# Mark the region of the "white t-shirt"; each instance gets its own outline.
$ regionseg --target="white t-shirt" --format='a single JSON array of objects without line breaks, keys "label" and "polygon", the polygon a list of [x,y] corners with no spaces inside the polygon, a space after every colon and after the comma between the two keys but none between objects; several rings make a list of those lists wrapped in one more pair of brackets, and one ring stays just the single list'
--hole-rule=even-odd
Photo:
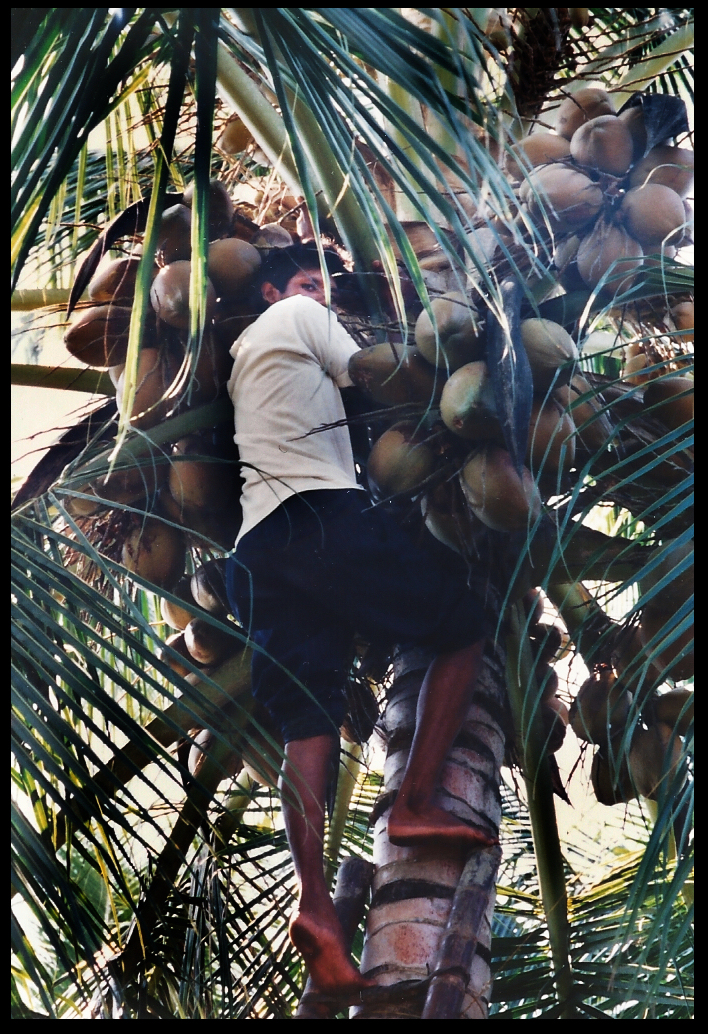
[{"label": "white t-shirt", "polygon": [[242,495],[243,523],[236,542],[292,494],[314,489],[331,488],[358,488],[348,428],[343,426],[311,434],[314,429],[346,418],[339,388],[353,384],[348,374],[348,360],[359,348],[332,313],[313,299],[297,295],[275,303],[243,332],[231,348],[234,364],[228,387],[235,411],[235,441],[239,449],[244,483]]}]

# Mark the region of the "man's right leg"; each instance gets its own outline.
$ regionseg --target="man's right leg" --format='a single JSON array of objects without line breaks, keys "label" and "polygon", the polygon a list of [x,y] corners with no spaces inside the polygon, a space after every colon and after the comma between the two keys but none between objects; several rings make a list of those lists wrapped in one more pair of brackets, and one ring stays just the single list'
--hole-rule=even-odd
[{"label": "man's right leg", "polygon": [[292,740],[287,744],[280,782],[281,798],[287,835],[299,886],[299,901],[290,923],[290,938],[304,958],[313,982],[319,992],[341,998],[353,1004],[359,1001],[359,991],[371,985],[354,965],[325,881],[323,862],[324,808],[330,761],[336,741],[334,736],[322,735],[301,740]]}]

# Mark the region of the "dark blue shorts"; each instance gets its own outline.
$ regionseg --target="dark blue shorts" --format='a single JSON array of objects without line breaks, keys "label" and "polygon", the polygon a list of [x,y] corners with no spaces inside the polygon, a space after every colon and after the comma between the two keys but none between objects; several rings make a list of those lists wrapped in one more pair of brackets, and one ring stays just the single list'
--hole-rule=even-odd
[{"label": "dark blue shorts", "polygon": [[253,655],[252,686],[255,698],[267,708],[286,741],[337,732],[346,714],[344,692],[354,632],[372,643],[417,644],[441,653],[471,645],[486,635],[483,606],[468,588],[463,571],[445,569],[424,547],[418,546],[384,510],[373,508],[366,492],[353,489],[312,491],[291,497],[243,537],[227,566],[227,587],[231,608],[258,648]]}]

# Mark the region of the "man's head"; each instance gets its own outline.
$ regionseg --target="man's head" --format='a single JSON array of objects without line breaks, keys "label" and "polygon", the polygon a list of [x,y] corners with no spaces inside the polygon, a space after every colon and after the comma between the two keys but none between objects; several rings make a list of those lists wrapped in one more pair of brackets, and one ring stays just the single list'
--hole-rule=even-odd
[{"label": "man's head", "polygon": [[[325,289],[316,245],[307,243],[272,251],[261,267],[258,278],[263,299],[270,305],[285,298],[300,295],[311,298],[325,306]],[[346,272],[343,261],[334,250],[324,250],[326,268],[331,276],[338,277]],[[331,284],[333,302],[336,294],[336,283]]]}]

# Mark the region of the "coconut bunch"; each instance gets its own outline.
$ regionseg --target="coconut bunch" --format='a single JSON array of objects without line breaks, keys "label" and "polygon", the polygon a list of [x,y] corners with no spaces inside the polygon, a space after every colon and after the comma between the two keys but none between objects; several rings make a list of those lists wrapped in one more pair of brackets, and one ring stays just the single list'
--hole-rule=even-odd
[{"label": "coconut bunch", "polygon": [[161,602],[162,618],[175,632],[167,639],[163,660],[181,676],[185,676],[192,670],[184,664],[185,659],[193,667],[211,670],[242,649],[242,642],[209,620],[210,617],[227,624],[230,611],[225,582],[225,558],[217,558],[205,562],[190,576],[181,573],[170,594],[181,602],[165,598]]},{"label": "coconut bunch", "polygon": [[[282,226],[257,225],[240,215],[223,183],[211,181],[209,195],[209,238],[206,299],[206,326],[197,356],[188,353],[193,190],[189,189],[161,214],[150,295],[150,305],[137,367],[137,385],[129,423],[136,429],[147,430],[168,418],[224,396],[232,365],[229,349],[242,330],[257,317],[259,309],[252,302],[251,285],[265,252],[294,242]],[[67,508],[76,518],[104,514],[112,505],[133,507],[148,516],[137,522],[123,545],[122,560],[131,572],[170,590],[184,572],[186,546],[206,540],[230,550],[240,525],[238,454],[232,439],[232,429],[218,426],[179,439],[161,453],[138,462],[109,464],[110,450],[105,453],[105,473],[94,476],[76,488],[84,497],[71,498]],[[118,408],[122,407],[128,339],[139,257],[103,258],[87,282],[89,305],[77,308],[64,337],[68,352],[88,365],[108,371],[115,386]],[[91,467],[101,467],[101,456]]]},{"label": "coconut bunch", "polygon": [[[422,312],[415,326],[415,345],[384,343],[359,351],[350,362],[351,379],[381,406],[379,430],[368,460],[368,478],[373,491],[380,499],[396,496],[421,497],[426,523],[436,537],[463,554],[478,525],[501,532],[523,531],[539,517],[542,499],[538,484],[552,492],[559,478],[568,477],[574,462],[576,429],[571,410],[588,386],[574,375],[573,365],[578,355],[576,345],[562,326],[546,319],[527,319],[520,322],[520,342],[530,369],[533,395],[525,463],[518,464],[507,449],[490,368],[488,334],[489,314],[483,316],[463,293],[451,291],[433,300],[430,313]],[[580,415],[584,425],[591,427],[601,404],[596,400]],[[603,423],[601,434],[606,442],[609,429]]]},{"label": "coconut bunch", "polygon": [[530,218],[542,232],[548,233],[556,246],[554,260],[564,286],[607,290],[613,295],[625,292],[635,284],[638,270],[649,261],[646,256],[674,257],[677,248],[690,238],[691,213],[685,200],[693,188],[693,152],[669,142],[688,130],[685,108],[678,98],[635,95],[617,114],[610,94],[599,88],[583,88],[563,100],[558,111],[555,132],[534,133],[511,147],[506,167],[520,200],[520,225]]}]

